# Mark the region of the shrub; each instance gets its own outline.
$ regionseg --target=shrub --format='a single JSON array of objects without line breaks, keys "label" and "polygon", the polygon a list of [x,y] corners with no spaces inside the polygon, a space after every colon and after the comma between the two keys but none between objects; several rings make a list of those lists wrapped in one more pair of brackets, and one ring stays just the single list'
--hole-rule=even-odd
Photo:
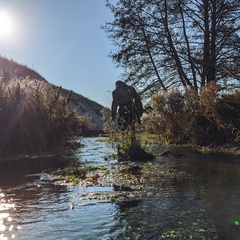
[{"label": "shrub", "polygon": [[7,83],[0,82],[0,126],[2,130],[0,133],[0,147],[3,153],[7,152],[16,153],[37,153],[59,147],[63,147],[67,145],[68,142],[80,134],[83,128],[88,128],[86,117],[81,117],[76,110],[70,111],[68,107],[69,95],[67,98],[61,97],[60,90],[56,91],[49,83],[27,79],[13,79]]},{"label": "shrub", "polygon": [[[183,142],[186,137],[185,130],[186,122],[185,124],[186,118],[183,118],[184,112],[185,101],[183,94],[178,90],[174,90],[167,92],[161,92],[153,96],[152,100],[152,104],[155,111],[151,114],[148,115],[148,128],[152,128],[152,132],[158,134],[162,142],[172,142],[178,143]],[[153,117],[153,120],[150,119]]]},{"label": "shrub", "polygon": [[159,92],[152,97],[152,104],[154,109],[153,113],[148,115],[143,121],[148,123],[145,128],[146,131],[154,132],[158,135],[160,140],[164,143],[168,142],[172,143],[185,144],[187,143],[201,145],[208,145],[212,144],[216,145],[220,145],[228,143],[235,143],[240,141],[240,92],[236,91],[231,93],[227,92],[223,93],[218,85],[213,82],[202,88],[199,94],[191,88],[187,88],[183,91],[177,90],[173,90],[166,92]]},{"label": "shrub", "polygon": [[110,108],[104,107],[101,111],[103,123],[103,130],[107,133],[111,133],[114,129],[114,122],[112,121],[111,110]]}]

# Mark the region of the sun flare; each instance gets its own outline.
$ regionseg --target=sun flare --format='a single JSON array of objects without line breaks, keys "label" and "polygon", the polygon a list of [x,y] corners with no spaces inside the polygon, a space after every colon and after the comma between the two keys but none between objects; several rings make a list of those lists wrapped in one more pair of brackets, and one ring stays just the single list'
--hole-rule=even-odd
[{"label": "sun flare", "polygon": [[10,15],[6,12],[2,11],[1,13],[0,11],[0,37],[5,37],[10,35],[12,31],[12,23]]}]

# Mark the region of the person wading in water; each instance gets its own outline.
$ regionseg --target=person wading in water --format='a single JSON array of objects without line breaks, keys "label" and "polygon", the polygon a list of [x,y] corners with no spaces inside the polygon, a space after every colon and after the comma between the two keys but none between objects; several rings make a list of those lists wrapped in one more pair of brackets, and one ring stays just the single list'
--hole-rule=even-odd
[{"label": "person wading in water", "polygon": [[[141,123],[141,117],[144,111],[141,100],[138,94],[134,88],[128,85],[121,81],[117,81],[116,84],[116,88],[112,93],[112,99],[113,97],[111,109],[112,115],[112,120],[115,121],[116,115],[117,115],[118,120],[118,124],[119,128],[123,131],[128,127],[131,126],[133,131],[136,120],[140,125]],[[117,110],[118,110],[118,114],[117,114]]]}]

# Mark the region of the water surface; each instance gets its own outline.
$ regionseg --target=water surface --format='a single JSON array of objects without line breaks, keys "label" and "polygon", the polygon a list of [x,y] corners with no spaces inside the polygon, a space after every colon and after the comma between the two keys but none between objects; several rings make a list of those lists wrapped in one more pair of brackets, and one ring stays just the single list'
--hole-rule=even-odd
[{"label": "water surface", "polygon": [[[160,156],[151,164],[155,164],[157,171],[152,173],[145,189],[149,196],[129,202],[105,202],[99,203],[82,197],[92,192],[97,193],[114,190],[110,187],[96,187],[87,188],[79,186],[71,186],[57,185],[49,173],[56,167],[63,167],[68,163],[69,158],[24,159],[16,162],[1,163],[0,192],[0,239],[16,239],[20,240],[43,239],[49,240],[54,239],[88,240],[99,239],[222,239],[236,240],[240,238],[240,166],[238,157],[220,154],[200,154],[189,149],[173,149],[169,150],[179,153],[185,153],[179,157],[165,156]],[[76,152],[74,159],[90,165],[107,165],[117,162],[111,155],[116,152],[110,143],[96,141],[92,138],[86,138],[81,140],[84,146]],[[170,148],[153,146],[153,149],[157,154]],[[164,178],[160,171],[168,171],[170,177]],[[74,202],[74,208],[71,207]]]}]

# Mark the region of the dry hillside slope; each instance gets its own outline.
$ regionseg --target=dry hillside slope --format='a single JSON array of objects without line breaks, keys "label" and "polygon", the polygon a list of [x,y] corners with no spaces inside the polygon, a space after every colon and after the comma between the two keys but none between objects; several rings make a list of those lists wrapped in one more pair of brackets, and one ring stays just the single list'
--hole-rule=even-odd
[{"label": "dry hillside slope", "polygon": [[[28,78],[48,82],[48,81],[35,71],[31,69],[26,66],[19,64],[14,61],[0,56],[0,74],[3,78],[3,81],[6,82],[14,78]],[[102,116],[100,112],[102,110],[103,106],[81,95],[74,92],[74,89],[70,101],[70,109],[72,109],[77,108],[80,115],[83,115],[88,113],[91,117],[92,118],[92,122],[96,125],[96,130],[98,130],[102,129]],[[65,89],[63,88],[61,93],[64,97],[65,96],[69,94],[70,90]],[[58,87],[53,85],[53,86],[57,88]]]}]

